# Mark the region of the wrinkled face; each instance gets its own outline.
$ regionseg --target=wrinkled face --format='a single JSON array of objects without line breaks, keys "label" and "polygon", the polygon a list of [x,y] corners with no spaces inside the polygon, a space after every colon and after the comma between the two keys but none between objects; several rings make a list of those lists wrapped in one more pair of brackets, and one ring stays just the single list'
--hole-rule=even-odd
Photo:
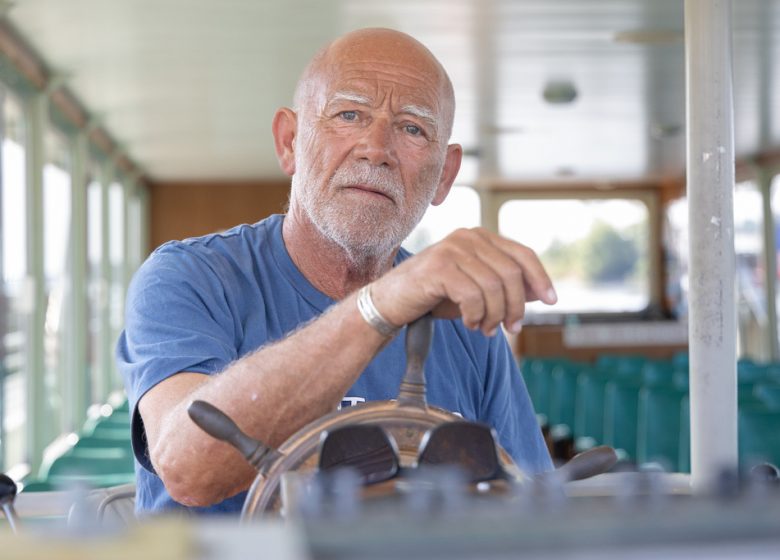
[{"label": "wrinkled face", "polygon": [[418,222],[437,194],[446,152],[444,112],[441,106],[441,78],[432,72],[421,72],[418,66],[369,55],[355,55],[328,67],[328,74],[320,77],[319,86],[302,100],[298,108],[298,129],[295,144],[295,172],[292,183],[294,198],[321,233],[342,247],[355,259],[386,255],[400,244]]}]

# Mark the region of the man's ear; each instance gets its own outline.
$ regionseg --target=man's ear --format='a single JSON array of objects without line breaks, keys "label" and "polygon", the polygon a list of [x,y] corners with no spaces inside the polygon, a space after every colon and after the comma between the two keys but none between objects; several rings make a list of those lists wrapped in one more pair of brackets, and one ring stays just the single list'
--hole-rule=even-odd
[{"label": "man's ear", "polygon": [[274,140],[277,159],[282,170],[287,176],[292,176],[295,171],[295,163],[294,146],[297,127],[297,116],[295,112],[288,108],[281,108],[275,113],[272,124],[272,131]]},{"label": "man's ear", "polygon": [[447,152],[439,184],[431,204],[435,206],[441,204],[446,198],[450,190],[459,171],[462,159],[462,147],[458,144],[452,144],[447,147]]}]

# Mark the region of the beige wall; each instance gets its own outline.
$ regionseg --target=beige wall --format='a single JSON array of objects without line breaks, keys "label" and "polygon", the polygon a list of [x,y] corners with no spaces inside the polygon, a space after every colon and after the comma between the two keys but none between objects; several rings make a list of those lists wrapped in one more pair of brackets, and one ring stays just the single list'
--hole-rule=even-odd
[{"label": "beige wall", "polygon": [[209,182],[199,182],[153,183],[150,187],[150,206],[151,222],[150,241],[152,249],[169,240],[186,238],[224,230],[241,223],[253,223],[271,214],[283,212],[288,200],[289,181],[265,182],[241,182],[239,183]]}]

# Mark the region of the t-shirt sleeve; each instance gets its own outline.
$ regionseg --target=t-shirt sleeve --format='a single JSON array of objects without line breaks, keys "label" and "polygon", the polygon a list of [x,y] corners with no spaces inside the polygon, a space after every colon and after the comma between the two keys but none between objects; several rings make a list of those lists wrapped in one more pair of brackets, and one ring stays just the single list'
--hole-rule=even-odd
[{"label": "t-shirt sleeve", "polygon": [[179,372],[191,372],[212,374],[220,371],[237,358],[234,320],[224,294],[223,282],[209,266],[185,246],[171,245],[158,250],[144,264],[135,275],[129,287],[125,311],[125,328],[118,340],[116,352],[117,365],[123,379],[133,413],[132,427],[135,455],[143,466],[150,470],[142,424],[136,409],[139,399],[150,389],[163,380]]},{"label": "t-shirt sleeve", "polygon": [[482,407],[482,420],[495,427],[501,444],[525,473],[532,474],[552,470],[553,465],[542,435],[530,398],[520,371],[503,333],[499,333],[491,338],[488,353],[488,365],[485,381],[486,385]]}]

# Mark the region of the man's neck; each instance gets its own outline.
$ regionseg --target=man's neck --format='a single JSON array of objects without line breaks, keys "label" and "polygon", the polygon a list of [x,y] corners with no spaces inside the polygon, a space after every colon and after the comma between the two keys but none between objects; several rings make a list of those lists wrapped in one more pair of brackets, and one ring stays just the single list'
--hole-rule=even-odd
[{"label": "man's neck", "polygon": [[392,267],[397,248],[387,255],[375,257],[364,258],[357,262],[344,248],[324,236],[304,213],[291,208],[283,222],[283,239],[287,250],[295,265],[314,287],[335,300],[339,300],[382,275]]}]

